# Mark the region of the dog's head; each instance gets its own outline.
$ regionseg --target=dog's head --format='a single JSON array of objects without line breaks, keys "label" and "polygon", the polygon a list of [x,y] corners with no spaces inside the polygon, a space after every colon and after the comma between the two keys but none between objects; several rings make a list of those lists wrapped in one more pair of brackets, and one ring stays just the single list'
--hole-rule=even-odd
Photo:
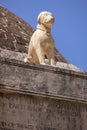
[{"label": "dog's head", "polygon": [[41,12],[38,16],[37,20],[39,24],[43,24],[44,26],[51,27],[53,25],[54,21],[54,17],[52,13],[46,11],[42,11],[44,12]]}]

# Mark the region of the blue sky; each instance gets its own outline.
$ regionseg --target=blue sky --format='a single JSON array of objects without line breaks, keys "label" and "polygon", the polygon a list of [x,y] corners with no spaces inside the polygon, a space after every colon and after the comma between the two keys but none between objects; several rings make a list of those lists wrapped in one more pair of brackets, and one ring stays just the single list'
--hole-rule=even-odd
[{"label": "blue sky", "polygon": [[43,0],[45,1],[37,0],[0,0],[0,5],[4,6],[5,7],[20,17],[28,23],[34,28],[36,28],[37,22],[37,15],[42,11],[49,11],[53,13],[55,18],[55,22],[52,28],[52,34],[54,38],[56,47],[60,52],[67,60],[69,63],[73,64],[82,69],[86,71],[87,71],[87,57],[86,59],[87,53],[87,0]]}]

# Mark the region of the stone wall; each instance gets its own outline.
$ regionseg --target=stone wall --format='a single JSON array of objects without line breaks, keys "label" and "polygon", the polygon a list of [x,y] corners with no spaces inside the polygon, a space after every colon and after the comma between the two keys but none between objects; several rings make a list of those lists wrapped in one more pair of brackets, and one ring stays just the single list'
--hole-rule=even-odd
[{"label": "stone wall", "polygon": [[46,94],[44,97],[40,96],[27,94],[9,93],[1,93],[0,96],[0,130],[86,130],[87,128],[87,104],[79,103],[75,102],[67,101],[56,99],[54,99],[46,97]]},{"label": "stone wall", "polygon": [[36,64],[28,63],[24,63],[24,62],[13,59],[1,58],[0,61],[0,69],[1,67],[0,74],[0,85],[1,83],[4,87],[5,89],[5,86],[9,88],[10,89],[15,89],[19,91],[25,90],[29,92],[33,92],[37,93],[50,95],[55,96],[61,96],[61,95],[66,97],[67,98],[72,98],[78,100],[78,99],[85,100],[87,99],[87,74],[83,72],[77,72],[69,70],[58,68],[59,67],[45,66]]},{"label": "stone wall", "polygon": [[24,63],[23,61],[19,60],[2,57],[0,59],[0,113],[0,130],[86,130],[87,128],[87,73],[80,71],[78,72],[61,68],[57,67],[46,66],[33,64],[31,63]]}]

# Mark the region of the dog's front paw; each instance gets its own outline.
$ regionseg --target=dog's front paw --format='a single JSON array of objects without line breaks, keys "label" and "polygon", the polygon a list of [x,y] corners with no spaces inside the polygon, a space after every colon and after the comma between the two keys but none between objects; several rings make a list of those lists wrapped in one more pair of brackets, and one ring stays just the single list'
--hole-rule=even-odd
[{"label": "dog's front paw", "polygon": [[39,63],[42,65],[47,65],[47,64],[43,62],[44,63]]},{"label": "dog's front paw", "polygon": [[24,62],[29,62],[29,59],[26,57],[24,60]]}]

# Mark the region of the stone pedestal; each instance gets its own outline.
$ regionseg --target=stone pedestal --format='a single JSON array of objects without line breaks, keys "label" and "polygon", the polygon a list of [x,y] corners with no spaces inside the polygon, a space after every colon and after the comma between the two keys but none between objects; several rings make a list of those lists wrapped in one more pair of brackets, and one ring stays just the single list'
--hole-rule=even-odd
[{"label": "stone pedestal", "polygon": [[40,65],[35,65],[30,63],[26,63],[26,65],[24,62],[13,59],[12,59],[1,57],[0,60],[0,130],[87,130],[87,73],[82,72],[78,72],[70,70],[57,67],[46,66]]}]

